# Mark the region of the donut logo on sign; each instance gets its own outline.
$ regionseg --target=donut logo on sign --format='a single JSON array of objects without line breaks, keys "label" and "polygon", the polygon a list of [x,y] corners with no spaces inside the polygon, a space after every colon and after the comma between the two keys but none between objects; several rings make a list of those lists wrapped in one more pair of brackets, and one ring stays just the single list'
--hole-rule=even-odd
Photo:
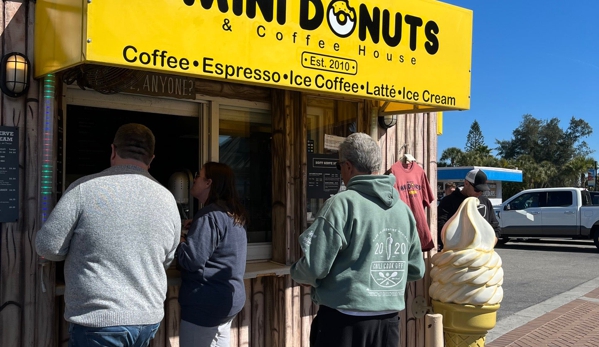
[{"label": "donut logo on sign", "polygon": [[338,36],[343,38],[351,35],[356,26],[356,12],[349,4],[348,0],[337,0],[330,3],[327,9],[327,18],[330,29]]}]

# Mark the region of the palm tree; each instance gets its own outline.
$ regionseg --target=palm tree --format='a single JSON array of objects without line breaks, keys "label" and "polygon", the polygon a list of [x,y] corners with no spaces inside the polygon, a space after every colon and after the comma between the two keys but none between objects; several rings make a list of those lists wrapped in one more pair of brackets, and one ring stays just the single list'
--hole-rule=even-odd
[{"label": "palm tree", "polygon": [[451,147],[446,149],[442,152],[442,154],[440,160],[445,162],[449,160],[449,166],[458,166],[464,153],[459,148],[455,147]]},{"label": "palm tree", "polygon": [[557,170],[554,165],[547,161],[540,163],[536,163],[532,157],[528,155],[521,155],[517,160],[518,167],[522,170],[524,183],[526,188],[538,188],[550,186],[551,178],[555,176]]},{"label": "palm tree", "polygon": [[594,159],[589,157],[577,156],[565,164],[563,167],[562,173],[564,176],[565,185],[582,187],[586,186],[586,175],[589,168],[593,168],[595,163]]}]

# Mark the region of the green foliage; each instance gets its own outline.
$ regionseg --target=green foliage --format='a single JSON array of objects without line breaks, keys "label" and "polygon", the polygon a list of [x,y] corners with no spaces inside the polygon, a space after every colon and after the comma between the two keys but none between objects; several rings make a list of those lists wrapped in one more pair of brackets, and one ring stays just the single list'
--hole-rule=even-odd
[{"label": "green foliage", "polygon": [[441,166],[461,166],[458,164],[462,162],[462,157],[464,153],[458,148],[456,147],[451,147],[446,149],[445,149],[442,154],[440,160],[440,164],[444,164],[442,165],[438,165]]},{"label": "green foliage", "polygon": [[523,115],[523,119],[518,128],[513,131],[513,138],[509,140],[496,141],[498,146],[496,149],[500,158],[514,162],[518,168],[523,171],[523,178],[526,188],[565,186],[582,186],[581,176],[589,167],[593,167],[594,160],[587,156],[593,152],[582,139],[592,134],[592,129],[586,121],[572,117],[566,130],[561,129],[559,125],[559,119],[541,120],[534,118],[531,114]]},{"label": "green foliage", "polygon": [[522,182],[503,182],[502,185],[502,200],[504,201],[508,199],[517,193],[525,189],[526,189],[526,183]]},{"label": "green foliage", "polygon": [[498,162],[498,159],[491,155],[491,150],[484,142],[484,138],[478,122],[474,120],[468,133],[465,148],[465,152],[456,147],[451,147],[444,150],[440,158],[439,167],[456,166],[496,166]]},{"label": "green foliage", "polygon": [[579,119],[571,118],[569,126],[565,131],[559,127],[560,119],[554,118],[545,121],[534,118],[531,114],[523,115],[523,119],[518,128],[513,131],[513,136],[511,140],[496,141],[498,154],[501,158],[510,159],[516,159],[523,155],[528,155],[537,162],[548,161],[559,167],[562,164],[579,156],[585,157],[592,153],[587,144],[582,139],[589,136],[592,132],[592,129],[586,121]]},{"label": "green foliage", "polygon": [[592,134],[592,128],[586,121],[572,117],[566,130],[561,128],[559,119],[539,120],[529,114],[522,116],[522,123],[513,131],[511,140],[496,140],[498,157],[493,156],[490,149],[484,144],[484,137],[477,121],[473,122],[469,131],[464,152],[455,146],[444,150],[440,159],[439,166],[484,166],[517,169],[523,170],[523,182],[504,182],[502,186],[503,198],[506,199],[524,189],[533,188],[565,186],[573,186],[578,187],[586,185],[585,175],[588,169],[595,167],[595,160],[588,156],[594,152],[583,139]]},{"label": "green foliage", "polygon": [[485,144],[483,135],[478,122],[475,119],[472,124],[468,133],[465,148],[465,152],[480,151],[481,147],[485,147],[482,150],[485,148],[490,152]]},{"label": "green foliage", "polygon": [[564,186],[586,187],[587,183],[586,174],[589,168],[594,168],[595,162],[593,158],[580,156],[574,158],[563,166],[563,169],[566,174],[564,178],[565,179],[563,183]]}]

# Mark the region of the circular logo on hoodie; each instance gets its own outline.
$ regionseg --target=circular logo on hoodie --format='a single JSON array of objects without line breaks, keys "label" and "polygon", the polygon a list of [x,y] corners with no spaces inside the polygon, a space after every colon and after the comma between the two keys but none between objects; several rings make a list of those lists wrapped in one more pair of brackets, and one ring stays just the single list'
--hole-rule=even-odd
[{"label": "circular logo on hoodie", "polygon": [[376,284],[376,286],[371,286],[371,289],[390,289],[399,285],[405,279],[405,275],[406,262],[404,261],[407,250],[407,243],[404,235],[399,230],[391,228],[386,228],[379,233],[374,240],[374,260],[370,265],[370,274],[371,278]]}]

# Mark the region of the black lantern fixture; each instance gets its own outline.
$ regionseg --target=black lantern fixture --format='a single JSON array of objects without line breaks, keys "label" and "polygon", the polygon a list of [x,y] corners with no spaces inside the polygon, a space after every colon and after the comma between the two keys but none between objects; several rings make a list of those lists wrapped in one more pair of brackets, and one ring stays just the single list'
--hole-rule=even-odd
[{"label": "black lantern fixture", "polygon": [[397,121],[397,116],[395,115],[384,115],[378,117],[378,122],[381,127],[385,129],[388,129],[396,125]]},{"label": "black lantern fixture", "polygon": [[12,52],[3,56],[0,62],[0,88],[4,94],[15,98],[25,94],[29,88],[30,72],[30,63],[26,56],[17,52]]}]

